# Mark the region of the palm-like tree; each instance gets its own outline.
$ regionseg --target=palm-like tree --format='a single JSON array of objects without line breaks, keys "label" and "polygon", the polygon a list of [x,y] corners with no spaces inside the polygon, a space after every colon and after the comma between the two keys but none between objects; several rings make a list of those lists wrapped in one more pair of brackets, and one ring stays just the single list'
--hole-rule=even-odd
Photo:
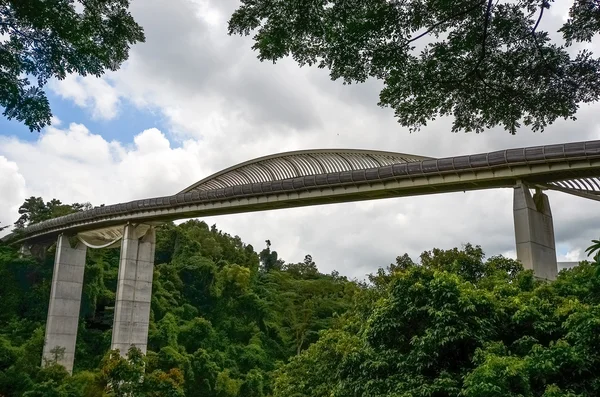
[{"label": "palm-like tree", "polygon": [[586,251],[589,257],[593,254],[594,254],[593,258],[596,263],[600,265],[600,240],[592,240],[592,245],[586,249]]}]

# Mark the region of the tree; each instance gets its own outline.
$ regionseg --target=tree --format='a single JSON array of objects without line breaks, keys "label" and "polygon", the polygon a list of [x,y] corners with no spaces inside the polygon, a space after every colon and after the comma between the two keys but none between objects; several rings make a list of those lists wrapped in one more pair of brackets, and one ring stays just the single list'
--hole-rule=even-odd
[{"label": "tree", "polygon": [[[0,105],[4,107],[3,115],[9,119],[15,119],[27,125],[31,131],[38,131],[51,121],[51,112],[48,100],[42,88],[50,78],[64,79],[67,74],[93,75],[99,77],[107,70],[116,71],[128,57],[130,45],[145,40],[142,27],[136,23],[128,11],[129,0],[93,0],[77,2],[70,0],[1,0],[0,5],[0,35],[6,35],[8,39],[0,41]],[[32,84],[29,77],[35,78],[36,82]],[[81,10],[76,9],[76,4],[82,5]]]},{"label": "tree", "polygon": [[318,270],[316,265],[311,255],[305,255],[303,262],[297,263],[291,263],[283,265],[283,270],[291,274],[295,277],[300,278],[312,278],[318,276]]},{"label": "tree", "polygon": [[559,118],[573,118],[580,104],[597,101],[600,96],[600,62],[589,50],[573,47],[579,43],[591,41],[600,30],[600,3],[595,0],[577,0],[572,2],[568,19],[554,37],[539,28],[545,12],[553,6],[554,0],[409,0],[332,0],[322,1],[302,0],[294,1],[242,0],[242,4],[229,19],[229,34],[248,35],[255,31],[253,49],[258,51],[258,59],[274,61],[290,55],[300,66],[309,65],[329,69],[332,80],[342,79],[344,83],[365,82],[369,77],[383,80],[379,105],[392,107],[401,125],[417,130],[439,116],[454,115],[452,131],[478,132],[499,125],[514,134],[521,125],[531,126],[534,131],[541,130]]},{"label": "tree", "polygon": [[385,269],[380,267],[375,274],[369,274],[368,277],[369,282],[377,289],[380,290],[386,289],[394,273],[399,270],[406,270],[416,265],[407,253],[402,256],[398,256],[396,259],[396,264],[391,264]]},{"label": "tree", "polygon": [[[285,263],[270,250],[265,253],[270,265],[269,271],[259,270],[259,255],[238,237],[229,235],[200,221],[190,221],[179,225],[169,224],[157,229],[156,264],[153,277],[151,310],[146,356],[136,349],[129,350],[129,358],[124,358],[116,351],[105,353],[110,349],[119,263],[119,249],[90,250],[87,255],[73,376],[53,364],[65,352],[57,348],[46,368],[40,369],[46,317],[51,289],[53,254],[43,259],[30,255],[20,256],[18,245],[0,244],[0,287],[3,309],[0,315],[0,395],[5,396],[101,396],[179,396],[183,395],[260,397],[273,395],[274,368],[306,349],[318,339],[319,333],[325,330],[350,308],[357,285],[343,277],[320,274],[309,255],[296,269],[279,270]],[[23,226],[80,209],[83,205],[68,205],[58,201],[32,197],[24,203],[21,222]]]},{"label": "tree", "polygon": [[593,258],[595,262],[600,263],[600,240],[592,240],[593,244],[586,249],[586,251],[588,254],[588,256],[592,256],[593,254]]},{"label": "tree", "polygon": [[420,266],[391,267],[387,278],[381,277],[385,270],[377,274],[378,283],[388,282],[384,290],[379,284],[373,287],[380,294],[371,294],[371,289],[363,290],[357,301],[358,305],[328,330],[323,332],[317,342],[279,368],[275,376],[274,396],[318,397],[367,396],[374,397],[395,396],[538,397],[599,395],[600,391],[600,378],[596,370],[600,364],[600,355],[597,346],[600,341],[600,304],[598,263],[584,263],[573,269],[561,271],[555,283],[536,282],[531,270],[524,271],[519,262],[497,256],[485,260],[481,248],[467,245],[464,249],[442,250],[436,249],[422,254]]},{"label": "tree", "polygon": [[351,304],[351,299],[354,289],[342,282],[337,282],[335,278],[318,273],[310,277],[292,272],[287,271],[281,272],[273,271],[265,275],[265,279],[271,284],[268,300],[272,302],[273,311],[281,316],[278,320],[278,326],[285,336],[290,347],[290,351],[297,355],[301,353],[305,348],[318,339],[319,332],[328,328],[337,314],[341,314],[347,311]]},{"label": "tree", "polygon": [[177,397],[183,397],[183,384],[184,380],[182,375],[178,369],[172,369],[165,373],[161,370],[149,371],[144,371],[147,364],[147,360],[140,350],[133,346],[128,350],[127,358],[121,357],[118,351],[114,350],[107,353],[102,362],[101,375],[101,381],[109,391],[108,395],[117,397],[122,396],[133,396],[156,397],[160,396]]},{"label": "tree", "polygon": [[278,258],[278,253],[275,251],[271,251],[271,240],[265,240],[266,244],[266,248],[262,250],[259,254],[259,258],[261,263],[262,263],[262,267],[264,271],[268,272],[272,270],[281,270],[284,264],[284,261]]},{"label": "tree", "polygon": [[47,220],[75,212],[91,209],[92,207],[90,203],[85,203],[63,204],[60,200],[54,199],[45,203],[42,197],[33,197],[27,198],[18,211],[21,216],[15,223],[16,229],[21,229],[27,226]]}]

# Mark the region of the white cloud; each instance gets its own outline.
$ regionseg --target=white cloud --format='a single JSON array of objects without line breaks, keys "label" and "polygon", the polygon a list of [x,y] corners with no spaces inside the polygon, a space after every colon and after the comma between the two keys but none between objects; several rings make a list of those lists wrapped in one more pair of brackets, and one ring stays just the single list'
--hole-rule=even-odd
[{"label": "white cloud", "polygon": [[582,250],[581,248],[577,248],[567,252],[563,255],[558,255],[558,261],[571,262],[578,262],[585,259],[585,255],[582,255]]},{"label": "white cloud", "polygon": [[42,152],[63,158],[70,158],[78,162],[96,164],[101,164],[106,162],[110,156],[110,145],[101,136],[92,134],[86,127],[80,124],[72,123],[67,130],[61,130],[55,127],[48,128],[46,132],[39,137],[39,148]]},{"label": "white cloud", "polygon": [[105,204],[157,195],[168,195],[181,188],[181,184],[192,183],[186,172],[194,174],[202,173],[202,161],[198,161],[201,145],[196,142],[187,142],[180,148],[171,149],[168,141],[162,133],[155,129],[146,130],[135,136],[133,145],[127,147],[118,142],[109,142],[100,136],[89,132],[83,125],[71,124],[67,129],[49,128],[41,134],[37,142],[26,142],[13,138],[0,136],[0,156],[4,156],[19,165],[20,174],[28,181],[27,195],[42,196],[47,199],[58,198],[65,202],[82,202],[89,201],[95,204]]},{"label": "white cloud", "polygon": [[91,114],[94,119],[112,120],[118,115],[118,107],[120,103],[120,99],[118,94],[114,87],[109,84],[105,78],[99,78],[92,76],[85,77],[73,75],[68,75],[64,80],[52,80],[49,84],[50,89],[59,96],[63,98],[72,100],[77,106],[91,110]]},{"label": "white cloud", "polygon": [[50,123],[52,126],[56,127],[60,126],[62,122],[57,116],[53,115],[52,117],[51,115],[51,123]]},{"label": "white cloud", "polygon": [[[16,221],[15,217],[19,207],[23,202],[26,196],[25,179],[21,174],[16,163],[8,160],[5,156],[0,155],[0,199],[2,203],[0,207],[0,228],[9,225]],[[0,235],[6,234],[10,230],[4,230]]]},{"label": "white cloud", "polygon": [[154,154],[152,153],[160,154],[170,149],[170,144],[163,133],[159,130],[155,128],[151,128],[134,137],[134,142],[138,149],[140,153],[147,154]]},{"label": "white cloud", "polygon": [[[121,70],[103,79],[73,77],[52,84],[57,93],[90,111],[95,118],[119,118],[119,106],[125,103],[160,114],[167,123],[166,128],[131,132],[120,141],[129,141],[131,134],[137,134],[132,143],[110,142],[79,124],[53,124],[34,142],[23,142],[14,138],[0,137],[0,154],[18,167],[18,173],[25,181],[14,201],[32,195],[72,202],[113,203],[152,196],[172,194],[218,170],[255,157],[289,150],[328,147],[377,149],[441,157],[533,145],[600,138],[599,106],[583,106],[577,122],[559,121],[541,135],[522,130],[516,137],[498,129],[481,134],[451,134],[449,119],[438,119],[420,132],[411,134],[395,122],[392,111],[376,107],[380,86],[378,82],[349,86],[330,81],[326,71],[298,67],[289,59],[276,64],[258,62],[248,39],[226,36],[226,17],[240,2],[231,0],[174,0],[168,3],[157,0],[133,1],[132,12],[146,30],[147,42],[133,47],[130,59]],[[389,263],[406,251],[415,259],[420,252],[436,247],[451,248],[467,242],[481,245],[489,255],[503,253],[515,258],[512,224],[512,197],[510,189],[504,189],[341,204],[216,217],[205,219],[261,250],[267,238],[286,261],[299,261],[310,252],[321,269],[359,277]],[[597,203],[557,193],[550,193],[558,244],[567,248],[565,258],[575,258],[598,233]],[[4,200],[5,189],[1,189],[0,199]]]}]

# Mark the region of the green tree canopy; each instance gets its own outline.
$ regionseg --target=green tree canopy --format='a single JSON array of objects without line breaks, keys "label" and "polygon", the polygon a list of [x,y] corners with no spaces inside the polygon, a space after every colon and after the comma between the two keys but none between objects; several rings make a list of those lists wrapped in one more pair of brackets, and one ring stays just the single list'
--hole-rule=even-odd
[{"label": "green tree canopy", "polygon": [[524,271],[517,261],[500,257],[485,259],[481,248],[468,245],[462,249],[442,250],[436,249],[422,254],[420,265],[412,264],[402,256],[394,265],[372,277],[376,288],[363,290],[354,309],[348,312],[328,330],[322,332],[319,340],[279,369],[275,377],[274,396],[315,397],[359,396],[380,397],[403,396],[444,397],[456,396],[479,397],[513,397],[590,396],[600,394],[600,380],[597,370],[600,360],[596,345],[600,342],[600,305],[598,264],[584,263],[571,270],[562,271],[556,282],[549,284],[535,280],[531,271]]},{"label": "green tree canopy", "polygon": [[[77,2],[73,0],[0,0],[0,35],[6,35],[9,39],[0,41],[0,106],[4,107],[3,115],[9,119],[15,119],[24,123],[32,130],[38,130],[50,123],[51,112],[48,100],[42,88],[50,78],[64,79],[70,73],[100,76],[107,70],[116,70],[127,59],[131,44],[145,40],[142,28],[136,23],[128,11],[129,0],[89,0]],[[81,10],[76,9],[76,4],[82,5]],[[35,78],[35,83],[30,82],[30,78]]]},{"label": "green tree canopy", "polygon": [[369,78],[381,79],[384,84],[379,104],[393,108],[400,124],[415,130],[439,116],[454,115],[453,131],[480,131],[499,125],[514,134],[522,124],[540,130],[559,118],[573,118],[580,104],[598,101],[600,94],[600,61],[588,50],[578,48],[575,44],[592,41],[600,30],[600,3],[596,0],[572,0],[568,19],[558,30],[555,38],[540,28],[540,22],[554,5],[554,0],[320,0],[275,1],[269,0],[242,0],[242,4],[234,13],[229,22],[229,34],[247,35],[255,31],[253,49],[257,51],[259,59],[274,61],[290,55],[299,64],[329,69],[332,80],[342,79],[344,83],[363,82]]},{"label": "green tree canopy", "polygon": [[30,225],[54,218],[70,214],[74,212],[86,210],[92,208],[91,203],[85,203],[63,204],[60,200],[54,199],[46,203],[41,197],[35,197],[33,196],[25,200],[18,211],[20,215],[19,219],[15,222],[15,226],[20,229]]},{"label": "green tree canopy", "polygon": [[[285,263],[275,255],[270,242],[261,255],[239,239],[195,219],[178,225],[167,223],[156,229],[156,252],[147,354],[131,348],[127,360],[110,348],[119,261],[119,249],[88,250],[73,376],[51,359],[40,368],[52,274],[52,246],[45,257],[21,256],[16,248],[0,242],[0,386],[0,396],[91,396],[322,397],[513,397],[576,397],[600,396],[600,262],[585,262],[570,270],[562,270],[554,283],[539,282],[516,261],[499,256],[486,258],[481,247],[468,244],[461,248],[424,251],[417,264],[406,254],[368,277],[368,282],[352,282],[336,273],[322,274],[310,254],[300,263]],[[54,200],[33,199],[31,209],[53,207],[50,216],[77,209]]]},{"label": "green tree canopy", "polygon": [[[232,236],[196,219],[177,225],[167,223],[157,227],[155,263],[147,354],[143,357],[138,350],[130,350],[128,360],[110,349],[120,253],[118,249],[88,250],[73,375],[69,375],[55,360],[47,360],[48,368],[40,368],[53,270],[54,246],[46,247],[47,255],[32,256],[19,254],[18,247],[0,242],[0,293],[3,309],[0,313],[0,395],[8,397],[33,396],[147,396],[266,397],[272,395],[273,373],[279,362],[285,362],[307,348],[318,339],[319,332],[326,329],[352,305],[352,298],[359,286],[343,277],[321,274],[310,255],[300,264],[286,266],[270,245],[260,254],[236,236]],[[24,226],[85,208],[80,204],[64,204],[60,201],[31,197],[21,207],[20,225]],[[56,359],[63,352],[56,350]]]}]

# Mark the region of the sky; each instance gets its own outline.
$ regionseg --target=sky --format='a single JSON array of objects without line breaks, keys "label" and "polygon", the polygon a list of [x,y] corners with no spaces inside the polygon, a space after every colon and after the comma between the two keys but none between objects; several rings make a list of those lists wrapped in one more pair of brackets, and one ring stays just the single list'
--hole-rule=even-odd
[{"label": "sky", "polygon": [[[326,70],[299,67],[289,58],[278,63],[260,62],[251,48],[251,39],[227,35],[227,19],[239,3],[234,0],[133,0],[130,8],[134,17],[145,29],[146,43],[133,46],[129,60],[119,69],[100,78],[71,76],[61,81],[52,81],[46,86],[54,116],[52,126],[33,134],[24,125],[0,117],[0,224],[7,225],[18,219],[18,208],[27,197],[57,198],[66,203],[91,202],[94,206],[175,193],[219,170],[256,157],[285,151],[320,148],[349,148],[394,151],[434,157],[443,157],[527,146],[600,139],[600,104],[581,107],[577,121],[558,121],[541,134],[522,128],[515,137],[498,128],[479,134],[451,133],[451,118],[440,118],[419,131],[411,133],[395,121],[392,110],[377,107],[380,81],[348,86],[330,79]],[[261,251],[267,239],[285,262],[300,262],[309,253],[322,272],[338,271],[346,276],[360,278],[395,261],[396,256],[407,253],[416,260],[421,252],[435,248],[449,249],[468,242],[481,245],[488,256],[502,254],[515,258],[511,188],[339,204],[202,218]],[[600,234],[600,203],[556,192],[548,192],[553,213],[559,262],[585,259],[584,249]],[[566,5],[556,4],[542,22],[550,26],[563,23]]]}]

